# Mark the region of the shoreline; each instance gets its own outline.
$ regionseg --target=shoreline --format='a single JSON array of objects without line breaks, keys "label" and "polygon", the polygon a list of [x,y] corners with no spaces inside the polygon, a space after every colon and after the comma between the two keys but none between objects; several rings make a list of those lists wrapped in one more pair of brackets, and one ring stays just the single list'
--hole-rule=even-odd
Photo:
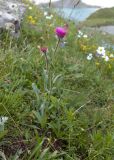
[{"label": "shoreline", "polygon": [[[79,0],[28,0],[31,2],[35,3],[37,5],[42,5],[46,6],[44,5],[49,5],[50,1],[52,5],[52,6],[57,7],[55,8],[60,7],[61,7],[63,3],[64,5],[64,7],[69,8],[75,8],[73,7]],[[112,0],[112,1],[111,3],[107,3],[107,0],[104,0],[104,1],[102,4],[101,1],[98,0],[97,2],[97,0],[94,2],[91,0],[92,1],[88,0],[80,0],[80,3],[78,6],[79,8],[81,7],[85,8],[83,7],[96,8],[110,8],[114,7],[114,1]],[[19,0],[21,1],[23,0]]]},{"label": "shoreline", "polygon": [[[85,8],[83,7],[88,8],[102,8],[99,6],[95,6],[89,5],[80,1],[80,3],[79,0],[75,0],[75,2],[74,2],[70,0],[65,0],[64,2],[61,0],[57,1],[51,3],[51,7],[56,8],[64,8],[62,7],[67,8]],[[49,3],[41,3],[38,5],[46,7],[48,5],[49,7]],[[77,4],[78,2],[78,5],[75,4]]]}]

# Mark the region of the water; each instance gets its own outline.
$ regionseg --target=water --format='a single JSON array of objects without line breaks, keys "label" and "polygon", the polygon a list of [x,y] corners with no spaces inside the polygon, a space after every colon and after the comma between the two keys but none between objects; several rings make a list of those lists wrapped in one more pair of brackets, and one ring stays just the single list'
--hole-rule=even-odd
[{"label": "water", "polygon": [[[83,2],[90,5],[95,6],[108,7],[113,7],[114,5],[114,0],[82,0],[82,2]],[[45,3],[49,3],[50,0],[30,0],[30,1],[34,1],[36,4]],[[53,2],[59,1],[57,0],[51,0]],[[67,2],[64,0],[64,4]]]},{"label": "water", "polygon": [[73,20],[76,21],[82,21],[86,20],[86,17],[87,19],[90,15],[98,10],[98,8],[78,8],[74,9],[68,8],[62,8],[60,9],[56,9],[58,14],[63,17],[67,19]]},{"label": "water", "polygon": [[[97,8],[93,8],[95,7],[90,8],[86,7],[87,8],[78,8],[74,9],[70,8],[60,8],[56,9],[57,13],[61,16],[65,18],[70,19],[76,21],[83,21],[87,18],[93,13],[99,9]],[[34,4],[47,3],[50,1],[50,0],[30,0],[33,1],[36,3]],[[58,0],[51,0],[53,2],[60,1]],[[64,4],[66,3],[65,0],[64,0]],[[81,0],[84,1],[89,1],[87,0]],[[98,0],[101,1],[103,0]]]}]

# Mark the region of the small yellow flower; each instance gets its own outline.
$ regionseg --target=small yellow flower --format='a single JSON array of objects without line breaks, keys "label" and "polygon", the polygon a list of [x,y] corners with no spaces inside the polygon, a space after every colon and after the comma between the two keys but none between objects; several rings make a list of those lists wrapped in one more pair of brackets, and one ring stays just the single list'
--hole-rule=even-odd
[{"label": "small yellow flower", "polygon": [[81,45],[82,52],[83,51],[87,51],[88,49],[89,48],[85,45]]},{"label": "small yellow flower", "polygon": [[98,62],[96,62],[96,65],[99,66],[101,64]]},{"label": "small yellow flower", "polygon": [[36,21],[33,19],[29,22],[34,25],[35,23],[36,25]]},{"label": "small yellow flower", "polygon": [[34,18],[32,16],[28,16],[28,19],[31,20]]}]

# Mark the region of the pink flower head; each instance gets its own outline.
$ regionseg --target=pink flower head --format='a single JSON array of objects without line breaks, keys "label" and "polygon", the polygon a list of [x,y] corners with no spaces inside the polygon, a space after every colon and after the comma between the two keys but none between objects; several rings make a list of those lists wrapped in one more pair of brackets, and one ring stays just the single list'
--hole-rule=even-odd
[{"label": "pink flower head", "polygon": [[55,30],[55,32],[59,39],[60,38],[64,38],[67,33],[67,31],[65,27],[57,27]]},{"label": "pink flower head", "polygon": [[41,47],[40,50],[41,52],[46,54],[48,52],[48,48],[46,47]]}]

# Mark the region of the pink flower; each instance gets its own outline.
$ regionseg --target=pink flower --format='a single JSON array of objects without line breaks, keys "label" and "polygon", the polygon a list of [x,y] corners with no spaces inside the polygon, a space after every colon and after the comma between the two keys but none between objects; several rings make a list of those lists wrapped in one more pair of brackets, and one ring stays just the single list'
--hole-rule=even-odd
[{"label": "pink flower", "polygon": [[64,27],[57,27],[55,30],[55,32],[59,39],[60,38],[64,38],[65,37],[67,33],[67,29]]},{"label": "pink flower", "polygon": [[48,48],[46,47],[41,47],[40,50],[41,52],[46,54],[48,52]]}]

